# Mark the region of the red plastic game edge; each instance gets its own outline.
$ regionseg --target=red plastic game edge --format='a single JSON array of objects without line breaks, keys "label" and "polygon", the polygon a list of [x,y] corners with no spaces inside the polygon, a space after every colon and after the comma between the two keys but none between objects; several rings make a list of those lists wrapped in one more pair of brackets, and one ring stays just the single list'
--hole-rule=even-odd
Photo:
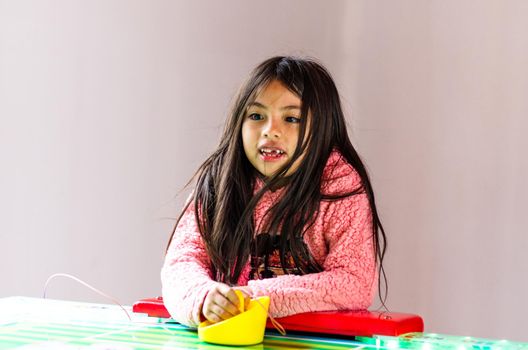
[{"label": "red plastic game edge", "polygon": [[[361,336],[370,337],[374,335],[379,335],[396,336],[407,333],[414,332],[423,332],[424,326],[423,320],[420,316],[416,315],[401,313],[360,310],[358,311],[329,311],[304,313],[276,319],[287,331],[294,331],[351,336]],[[133,306],[133,312],[138,313],[146,313],[149,317],[170,318],[170,314],[164,306],[162,297],[144,299],[137,301]],[[267,329],[275,329],[268,319]]]}]

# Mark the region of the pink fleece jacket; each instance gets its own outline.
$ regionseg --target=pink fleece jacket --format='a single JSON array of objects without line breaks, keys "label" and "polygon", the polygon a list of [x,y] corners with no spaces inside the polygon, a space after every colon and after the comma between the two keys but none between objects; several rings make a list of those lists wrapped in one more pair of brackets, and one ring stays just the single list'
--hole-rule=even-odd
[{"label": "pink fleece jacket", "polygon": [[[365,309],[369,307],[377,288],[377,272],[372,233],[372,216],[366,194],[358,194],[336,201],[321,201],[319,214],[314,225],[305,233],[304,240],[316,261],[323,267],[324,271],[300,276],[296,275],[283,275],[273,278],[258,280],[249,280],[249,261],[240,278],[237,285],[249,287],[252,297],[267,295],[271,297],[270,312],[273,317],[282,317],[299,313],[328,310]],[[173,318],[180,323],[193,327],[199,324],[202,305],[208,291],[217,283],[211,277],[210,261],[196,223],[193,205],[190,205],[182,217],[179,223],[167,253],[161,273],[162,291],[165,305]],[[337,151],[332,151],[324,170],[321,189],[322,193],[333,194],[348,192],[358,187],[361,178],[353,168]],[[282,195],[284,188],[274,192],[269,191],[264,194],[255,211],[255,222],[258,227],[267,209]],[[256,189],[262,186],[262,182],[257,182]]]}]

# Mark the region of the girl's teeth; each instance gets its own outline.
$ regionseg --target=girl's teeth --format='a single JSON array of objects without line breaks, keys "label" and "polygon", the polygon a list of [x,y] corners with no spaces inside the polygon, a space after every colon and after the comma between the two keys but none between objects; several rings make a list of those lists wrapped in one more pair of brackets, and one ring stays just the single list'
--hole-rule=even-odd
[{"label": "girl's teeth", "polygon": [[284,153],[283,151],[279,150],[262,149],[261,152],[264,153],[273,154],[278,155]]}]

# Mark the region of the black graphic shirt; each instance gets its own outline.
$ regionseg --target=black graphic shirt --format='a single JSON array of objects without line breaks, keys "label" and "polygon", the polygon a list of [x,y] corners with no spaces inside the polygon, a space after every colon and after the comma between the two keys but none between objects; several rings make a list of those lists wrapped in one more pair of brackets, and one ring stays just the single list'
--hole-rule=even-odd
[{"label": "black graphic shirt", "polygon": [[290,274],[301,275],[299,269],[295,267],[295,263],[291,254],[288,252],[285,257],[285,266],[282,266],[280,258],[280,236],[276,235],[270,235],[267,233],[261,233],[256,236],[253,252],[251,256],[251,266],[250,279],[263,279],[270,278],[286,274]]}]

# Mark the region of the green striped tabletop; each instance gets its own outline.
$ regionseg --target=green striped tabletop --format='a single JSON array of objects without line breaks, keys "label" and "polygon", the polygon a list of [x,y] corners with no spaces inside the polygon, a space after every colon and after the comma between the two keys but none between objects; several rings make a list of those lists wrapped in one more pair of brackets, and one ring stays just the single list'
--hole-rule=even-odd
[{"label": "green striped tabletop", "polygon": [[[110,305],[20,297],[0,298],[0,350],[9,349],[27,350],[32,349],[52,349],[56,350],[67,349],[117,350],[142,349],[232,349],[237,347],[222,346],[205,343],[199,340],[196,331],[176,323],[169,323],[162,320],[132,313],[130,307],[125,307],[126,312],[117,306]],[[395,349],[426,350],[528,350],[528,343],[517,343],[504,340],[491,340],[426,333],[411,333],[399,337],[377,336],[339,339],[308,334],[289,334],[282,336],[275,332],[267,332],[263,343],[244,349],[340,349],[391,350]]]}]

